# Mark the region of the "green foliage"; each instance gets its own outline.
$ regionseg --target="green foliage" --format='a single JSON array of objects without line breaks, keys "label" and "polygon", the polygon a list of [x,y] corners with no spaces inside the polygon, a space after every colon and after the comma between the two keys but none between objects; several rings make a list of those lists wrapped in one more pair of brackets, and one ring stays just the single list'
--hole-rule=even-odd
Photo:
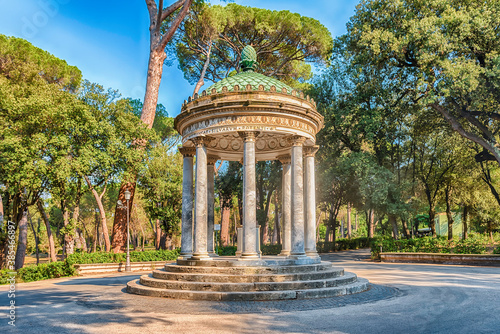
[{"label": "green foliage", "polygon": [[223,247],[219,247],[218,250],[218,255],[221,256],[235,256],[237,249],[237,247],[235,246],[225,246]]},{"label": "green foliage", "polygon": [[348,44],[348,51],[356,63],[367,66],[384,67],[391,69],[392,73],[384,78],[396,83],[424,110],[430,107],[447,121],[462,136],[482,146],[491,158],[500,163],[497,112],[500,99],[500,91],[498,87],[500,40],[497,25],[500,19],[500,4],[499,0],[477,1],[459,0],[455,1],[437,0],[424,1],[412,0],[395,1],[381,0],[369,0],[361,3],[348,24],[348,33],[341,38]]},{"label": "green foliage", "polygon": [[[72,264],[108,263],[118,263],[126,261],[126,253],[98,252],[95,253],[75,253],[68,256],[67,261]],[[135,251],[130,251],[130,261],[133,262],[160,261],[166,261],[175,260],[181,252],[178,248],[174,250],[167,250]]]},{"label": "green foliage", "polygon": [[273,244],[268,244],[266,245],[261,245],[261,249],[262,255],[276,255],[280,254],[282,249],[282,245],[280,244],[271,245]]},{"label": "green foliage", "polygon": [[444,237],[427,237],[408,239],[395,240],[391,238],[378,238],[372,243],[371,248],[372,256],[377,257],[380,251],[380,246],[382,246],[382,252],[405,252],[438,253],[471,254],[486,254],[491,241],[487,236],[479,234],[471,234],[466,240],[456,239],[449,241]]},{"label": "green foliage", "polygon": [[182,212],[182,200],[183,160],[182,154],[169,152],[164,145],[159,145],[148,152],[148,159],[147,163],[140,172],[138,180],[144,196],[145,210],[150,218],[155,220],[160,219],[163,228],[169,235],[176,234],[180,231],[180,224]]},{"label": "green foliage", "polygon": [[[44,264],[26,266],[18,270],[16,280],[18,282],[30,282],[42,280],[47,279],[64,277],[68,276],[72,276],[76,274],[74,267],[67,261],[61,261],[63,262],[42,263]],[[10,270],[5,269],[0,271],[0,284],[8,284],[7,280],[10,276],[9,274]]]},{"label": "green foliage", "polygon": [[244,46],[249,45],[254,47],[258,56],[259,72],[281,79],[291,85],[302,84],[312,76],[310,65],[304,61],[319,64],[324,63],[328,58],[331,51],[332,41],[330,32],[317,20],[287,11],[274,11],[243,6],[232,3],[225,6],[211,5],[194,6],[179,30],[180,34],[175,42],[175,51],[180,67],[188,81],[195,83],[199,80],[205,60],[210,53],[210,65],[207,69],[204,77],[214,82],[228,76],[230,72],[234,70],[239,71],[240,53]]},{"label": "green foliage", "polygon": [[363,237],[357,237],[359,238],[343,239],[337,239],[335,243],[331,242],[317,242],[317,249],[318,253],[325,253],[333,251],[333,250],[338,251],[363,248],[370,247],[370,243],[372,242],[373,238]]},{"label": "green foliage", "polygon": [[67,261],[57,262],[36,265],[32,265],[21,268],[18,272],[19,277],[22,281],[26,282],[30,282],[35,281],[46,279],[63,277],[68,276],[72,276],[76,274],[74,267]]}]

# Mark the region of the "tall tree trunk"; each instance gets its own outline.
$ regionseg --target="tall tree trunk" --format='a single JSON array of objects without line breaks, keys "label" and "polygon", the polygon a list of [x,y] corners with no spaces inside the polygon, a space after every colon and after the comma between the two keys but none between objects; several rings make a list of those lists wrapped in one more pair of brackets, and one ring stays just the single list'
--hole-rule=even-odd
[{"label": "tall tree trunk", "polygon": [[93,252],[95,253],[97,250],[97,246],[99,239],[99,221],[97,213],[95,213],[95,228],[94,230],[95,232],[93,240]]},{"label": "tall tree trunk", "polygon": [[155,235],[156,239],[155,240],[155,244],[156,250],[159,250],[160,248],[160,244],[161,240],[162,230],[160,224],[160,220],[158,219],[156,219],[156,225]]},{"label": "tall tree trunk", "polygon": [[[72,233],[65,233],[64,236],[64,249],[65,257],[74,253],[74,231],[73,229]],[[61,209],[63,213],[63,219],[64,225],[66,228],[69,224],[70,226],[69,212],[67,206],[66,200],[62,200],[61,203]]]},{"label": "tall tree trunk", "polygon": [[462,221],[463,227],[463,234],[462,239],[467,239],[468,235],[468,207],[466,204],[463,209]]},{"label": "tall tree trunk", "polygon": [[[330,242],[331,239],[330,238],[332,228],[333,216],[333,211],[331,207],[329,214],[328,220],[326,226],[325,242]],[[333,202],[332,205],[333,207]]]},{"label": "tall tree trunk", "polygon": [[21,218],[18,223],[19,233],[18,238],[18,242],[15,259],[15,271],[23,267],[26,255],[27,241],[28,210],[24,208]]},{"label": "tall tree trunk", "polygon": [[[172,38],[175,32],[187,14],[192,4],[193,0],[177,1],[167,8],[162,8],[164,1],[160,1],[158,6],[155,1],[150,0],[146,0],[148,10],[150,19],[150,49],[147,74],[146,88],[141,118],[141,120],[150,130],[153,125],[158,99],[158,94],[162,76],[164,62],[166,58],[165,47]],[[127,219],[125,211],[116,206],[115,209],[115,217],[113,225],[112,241],[114,253],[124,252],[127,243],[126,228],[126,223]],[[131,193],[130,206],[134,198],[136,184],[134,175],[133,182],[125,182],[121,185],[118,198],[124,204],[124,191],[128,189]],[[162,34],[161,27],[163,22],[169,18],[170,22],[168,29]],[[136,175],[134,170],[131,174]],[[172,15],[176,16],[172,19]]]},{"label": "tall tree trunk", "polygon": [[269,223],[268,225],[269,220],[268,218],[269,216],[270,204],[274,190],[273,188],[272,190],[270,190],[266,199],[266,203],[264,209],[264,216],[262,228],[261,239],[261,245],[265,245],[264,244],[269,242]]},{"label": "tall tree trunk", "polygon": [[355,217],[355,229],[357,232],[358,228],[358,215],[357,210],[356,208]]},{"label": "tall tree trunk", "polygon": [[408,228],[408,225],[406,219],[401,218],[403,229],[403,234],[405,238],[406,239],[410,239],[410,232]]},{"label": "tall tree trunk", "polygon": [[395,240],[399,239],[398,235],[399,235],[397,224],[396,216],[394,215],[390,215],[389,214],[388,219],[392,228],[393,237]]},{"label": "tall tree trunk", "polygon": [[438,235],[436,233],[435,219],[436,215],[435,208],[433,205],[429,208],[429,226],[431,229],[433,237],[434,236]]},{"label": "tall tree trunk", "polygon": [[51,262],[56,262],[57,260],[55,248],[54,238],[53,237],[49,220],[47,215],[45,211],[43,203],[41,199],[40,198],[37,202],[37,207],[39,212],[41,216],[44,221],[47,233],[48,242],[49,246],[49,257]]},{"label": "tall tree trunk", "polygon": [[493,243],[494,239],[493,238],[493,225],[491,220],[488,220],[487,225],[488,236],[489,236],[491,242]]},{"label": "tall tree trunk", "polygon": [[229,234],[230,216],[230,212],[229,201],[231,200],[223,199],[223,204],[221,210],[221,242],[222,246],[228,246],[229,242]]},{"label": "tall tree trunk", "polygon": [[347,228],[347,236],[350,240],[352,232],[351,219],[351,207],[349,201],[347,204],[346,220]]},{"label": "tall tree trunk", "polygon": [[0,226],[3,226],[4,217],[4,213],[3,202],[1,194],[0,195]]},{"label": "tall tree trunk", "polygon": [[35,241],[35,248],[36,260],[37,266],[39,263],[39,236],[40,222],[40,218],[38,218],[38,227],[36,230],[31,217],[31,216],[28,211],[28,217],[29,225],[32,231]]},{"label": "tall tree trunk", "polygon": [[278,193],[276,193],[275,196],[275,220],[274,225],[275,236],[274,240],[276,244],[281,244],[281,237],[280,218],[280,212],[278,202]]},{"label": "tall tree trunk", "polygon": [[448,240],[453,240],[453,218],[451,210],[451,198],[450,200],[451,187],[452,186],[448,185],[445,190],[446,211],[448,230]]},{"label": "tall tree trunk", "polygon": [[[125,252],[126,248],[127,238],[127,210],[121,207],[116,206],[115,211],[115,216],[113,225],[112,238],[112,249],[114,253],[121,253]],[[119,192],[118,199],[124,204],[122,205],[127,205],[127,201],[125,199],[125,191],[128,190],[131,194],[129,202],[129,212],[131,212],[135,192],[136,182],[126,182],[121,185]],[[149,129],[151,127],[148,125]],[[149,71],[148,76],[149,78]],[[154,119],[154,112],[153,117]],[[152,121],[151,124],[152,127]]]},{"label": "tall tree trunk", "polygon": [[199,80],[198,81],[193,92],[193,95],[198,93],[200,89],[204,84],[204,79],[206,71],[210,63],[210,59],[212,46],[212,43],[210,42],[206,57],[206,60],[202,69]]},{"label": "tall tree trunk", "polygon": [[80,243],[79,248],[84,248],[81,244],[81,235],[80,237],[81,230],[77,227],[79,218],[80,208],[81,191],[81,178],[79,178],[78,181],[77,185],[77,189],[75,199],[75,205],[72,216],[73,222],[75,225],[75,242],[76,242]]},{"label": "tall tree trunk", "polygon": [[375,213],[373,209],[369,209],[368,216],[368,236],[369,238],[373,238],[374,236],[375,225],[374,218]]},{"label": "tall tree trunk", "polygon": [[[89,178],[85,175],[85,179],[95,199],[98,206],[101,221],[101,225],[103,232],[103,236],[105,248],[105,252],[109,252],[111,248],[110,243],[109,234],[107,226],[105,210],[102,202],[102,198],[106,190],[106,187],[104,187],[103,193],[99,194],[96,190],[92,185]],[[125,201],[124,196],[122,202],[126,204],[126,199]],[[121,209],[122,211],[126,211],[125,209]]]}]

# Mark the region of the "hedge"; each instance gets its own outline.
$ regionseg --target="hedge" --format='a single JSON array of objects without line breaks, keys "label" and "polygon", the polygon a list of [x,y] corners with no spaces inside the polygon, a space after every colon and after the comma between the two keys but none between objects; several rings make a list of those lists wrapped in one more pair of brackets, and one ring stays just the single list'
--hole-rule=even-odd
[{"label": "hedge", "polygon": [[[117,263],[126,261],[126,253],[95,252],[97,253],[75,253],[70,255],[63,261],[26,266],[17,271],[16,282],[30,282],[53,278],[66,277],[75,275],[76,271],[73,265],[78,264],[103,263]],[[174,260],[178,257],[180,250],[176,249],[174,250],[142,251],[134,251],[130,252],[130,258],[131,262],[164,261],[169,261]],[[0,271],[0,284],[7,284],[10,277],[10,270],[5,269]]]},{"label": "hedge", "polygon": [[[104,263],[118,263],[126,261],[126,253],[99,252],[91,253],[86,253],[82,252],[80,253],[75,253],[68,256],[67,259],[71,264],[81,264]],[[180,255],[180,249],[173,250],[160,250],[138,251],[130,251],[130,261],[133,262],[162,261],[167,261],[174,260]]]},{"label": "hedge", "polygon": [[[36,281],[53,278],[57,278],[71,276],[75,275],[76,273],[74,266],[66,261],[61,262],[43,263],[44,264],[26,266],[22,268],[17,271],[17,275],[16,282],[29,282]],[[8,284],[7,278],[10,278],[10,270],[4,269],[0,271],[0,284]]]},{"label": "hedge", "polygon": [[366,237],[360,237],[354,238],[349,239],[345,238],[341,239],[337,239],[335,243],[331,242],[317,242],[317,249],[318,253],[325,253],[335,251],[340,251],[345,250],[365,248],[370,247],[371,243],[374,239]]},{"label": "hedge", "polygon": [[[352,249],[367,248],[374,239],[365,237],[358,237],[360,238],[344,239],[338,239],[335,243],[335,249],[333,242],[317,242],[317,249],[318,253],[325,253],[333,251],[333,250],[338,251]],[[270,245],[272,244],[267,244],[261,246],[262,255],[279,255],[282,249],[282,244]],[[237,250],[236,246],[226,246],[218,248],[218,254],[221,256],[234,256]]]},{"label": "hedge", "polygon": [[[371,248],[372,256],[377,257],[379,256],[381,245],[383,252],[401,252],[442,253],[465,254],[486,254],[491,243],[489,238],[479,234],[472,234],[465,240],[454,239],[450,241],[445,237],[427,237],[408,239],[395,240],[391,238],[379,238],[374,241]],[[498,251],[500,254],[500,245],[494,252]]]}]

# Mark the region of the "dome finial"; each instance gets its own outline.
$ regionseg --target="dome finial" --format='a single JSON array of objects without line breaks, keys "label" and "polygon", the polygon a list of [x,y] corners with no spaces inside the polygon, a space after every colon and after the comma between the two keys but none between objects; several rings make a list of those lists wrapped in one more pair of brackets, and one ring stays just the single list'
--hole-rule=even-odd
[{"label": "dome finial", "polygon": [[241,55],[241,61],[240,66],[243,71],[253,71],[255,68],[257,64],[257,55],[255,50],[252,46],[248,45],[243,48]]}]

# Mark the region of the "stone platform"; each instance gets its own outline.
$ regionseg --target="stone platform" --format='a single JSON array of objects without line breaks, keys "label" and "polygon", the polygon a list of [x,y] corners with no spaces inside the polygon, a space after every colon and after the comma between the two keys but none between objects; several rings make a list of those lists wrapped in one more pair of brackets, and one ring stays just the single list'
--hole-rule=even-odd
[{"label": "stone platform", "polygon": [[305,258],[296,260],[280,257],[266,257],[256,260],[242,260],[232,257],[222,257],[207,261],[179,260],[175,263],[166,264],[162,270],[154,270],[150,275],[144,275],[138,280],[130,281],[127,285],[127,292],[141,295],[182,299],[219,301],[270,300],[302,299],[330,297],[356,293],[368,290],[368,281],[333,265],[329,262],[323,262],[318,258]]}]

